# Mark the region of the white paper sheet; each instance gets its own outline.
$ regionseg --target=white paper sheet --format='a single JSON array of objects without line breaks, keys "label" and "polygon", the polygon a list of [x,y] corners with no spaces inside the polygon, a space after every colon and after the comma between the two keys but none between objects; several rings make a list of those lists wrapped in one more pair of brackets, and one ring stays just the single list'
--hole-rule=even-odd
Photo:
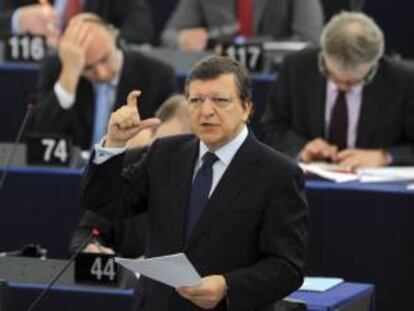
[{"label": "white paper sheet", "polygon": [[199,286],[201,283],[201,277],[195,269],[184,253],[171,254],[172,255],[142,259],[129,259],[117,257],[115,259],[116,262],[135,273],[135,274],[139,273],[145,276],[173,287],[190,286]]},{"label": "white paper sheet", "polygon": [[403,166],[399,167],[395,166],[394,167],[390,166],[391,167],[368,168],[359,170],[358,173],[361,182],[379,182],[406,181],[410,181],[414,180],[414,167],[410,166]]},{"label": "white paper sheet", "polygon": [[396,166],[372,168],[360,169],[355,173],[346,173],[340,171],[340,167],[336,164],[321,162],[314,162],[310,163],[299,163],[299,165],[305,173],[309,173],[314,174],[322,178],[339,183],[354,181],[367,182],[373,183],[374,182],[397,182],[414,181],[414,167],[410,166],[406,166],[396,167]]},{"label": "white paper sheet", "polygon": [[333,287],[345,281],[341,278],[337,278],[315,277],[306,277],[305,276],[303,285],[301,286],[299,290],[304,291],[313,291],[322,292],[328,290]]},{"label": "white paper sheet", "polygon": [[310,164],[300,163],[299,165],[305,173],[311,173],[321,177],[328,180],[331,180],[338,183],[342,183],[346,182],[357,181],[359,178],[358,174],[341,172],[338,167],[338,165],[334,165],[327,163],[319,162],[309,163]]}]

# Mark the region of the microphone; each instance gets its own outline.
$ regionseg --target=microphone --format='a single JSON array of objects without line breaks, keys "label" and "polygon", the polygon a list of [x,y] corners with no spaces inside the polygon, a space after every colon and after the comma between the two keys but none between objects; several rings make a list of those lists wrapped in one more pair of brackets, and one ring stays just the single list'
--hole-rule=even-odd
[{"label": "microphone", "polygon": [[20,257],[30,257],[35,258],[46,259],[47,249],[41,247],[41,245],[32,243],[30,244],[24,245],[21,249],[17,250],[10,251],[0,252],[0,257],[7,257],[11,256]]},{"label": "microphone", "polygon": [[53,279],[48,285],[37,297],[31,304],[28,308],[27,311],[31,311],[42,299],[49,292],[52,287],[68,268],[82,251],[86,246],[88,244],[95,238],[99,237],[100,233],[98,229],[97,228],[93,228],[88,236],[73,255],[70,258],[66,264]]},{"label": "microphone", "polygon": [[21,139],[25,129],[28,121],[31,114],[34,110],[34,104],[33,104],[31,99],[29,99],[29,102],[22,122],[19,128],[18,133],[15,140],[12,145],[11,151],[9,155],[3,170],[3,173],[0,179],[0,194],[2,190],[12,162],[14,158],[16,150],[17,150],[17,146]]}]

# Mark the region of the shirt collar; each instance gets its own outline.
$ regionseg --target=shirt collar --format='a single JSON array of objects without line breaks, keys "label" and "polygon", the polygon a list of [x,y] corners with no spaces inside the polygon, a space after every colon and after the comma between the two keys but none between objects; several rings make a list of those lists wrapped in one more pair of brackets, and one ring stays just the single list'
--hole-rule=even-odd
[{"label": "shirt collar", "polygon": [[124,60],[124,56],[122,52],[119,50],[117,50],[117,56],[119,60],[119,69],[115,76],[114,77],[109,83],[111,86],[116,87],[119,83],[119,82],[121,75],[123,67]]},{"label": "shirt collar", "polygon": [[[242,129],[238,135],[225,145],[221,147],[214,152],[221,162],[222,161],[227,167],[232,160],[234,156],[245,140],[247,138],[248,134],[247,126],[244,124]],[[209,151],[207,147],[204,142],[200,141],[199,162],[205,154]]]},{"label": "shirt collar", "polygon": [[113,78],[112,79],[112,80],[105,82],[100,82],[94,83],[94,86],[97,87],[103,86],[105,85],[113,88],[116,89],[119,83],[122,72],[123,67],[124,57],[123,53],[119,50],[117,50],[116,55],[116,56],[119,60],[119,68],[120,68]]},{"label": "shirt collar", "polygon": [[[363,83],[361,82],[351,87],[350,90],[346,92],[347,94],[350,93],[358,94],[359,93],[362,91]],[[330,79],[328,79],[328,89],[330,92],[334,92],[337,93],[338,91],[336,84]]]}]

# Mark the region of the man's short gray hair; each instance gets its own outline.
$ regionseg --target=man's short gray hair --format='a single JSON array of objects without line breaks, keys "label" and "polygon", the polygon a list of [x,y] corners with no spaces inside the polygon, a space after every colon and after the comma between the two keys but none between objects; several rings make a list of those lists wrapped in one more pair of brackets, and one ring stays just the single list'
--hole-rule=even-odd
[{"label": "man's short gray hair", "polygon": [[376,62],[383,55],[384,49],[384,37],[383,33],[377,24],[369,17],[362,13],[350,12],[343,12],[334,16],[325,27],[322,33],[321,40],[322,51],[325,56],[330,57],[340,65],[347,69],[355,68],[359,66]]}]

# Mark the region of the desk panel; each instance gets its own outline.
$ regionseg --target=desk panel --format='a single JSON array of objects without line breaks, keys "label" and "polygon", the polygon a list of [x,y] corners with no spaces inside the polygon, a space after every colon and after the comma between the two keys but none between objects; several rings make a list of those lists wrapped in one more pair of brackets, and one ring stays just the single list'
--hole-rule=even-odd
[{"label": "desk panel", "polygon": [[[37,307],[38,310],[48,311],[63,310],[61,311],[84,310],[98,310],[102,311],[121,310],[130,310],[133,300],[133,291],[126,289],[78,286],[68,286],[56,285]],[[356,310],[348,308],[362,299],[370,301],[374,292],[374,288],[372,285],[351,283],[344,283],[324,293],[317,293],[295,292],[289,298],[300,299],[306,303],[308,311],[333,311],[338,310],[347,311]],[[25,311],[30,304],[46,285],[26,283],[13,283],[9,283],[10,311]],[[364,311],[374,311],[374,308],[367,307],[359,310]]]},{"label": "desk panel", "polygon": [[[414,192],[407,191],[404,184],[360,184],[354,183],[337,185],[329,182],[317,181],[307,181],[307,192],[311,214],[311,237],[309,261],[307,274],[317,276],[335,276],[342,277],[349,281],[371,283],[376,286],[377,310],[383,311],[394,310],[414,310],[414,303],[411,297],[411,289],[414,282],[414,227],[411,222],[414,217]],[[0,196],[0,250],[15,249],[29,242],[37,242],[48,248],[51,258],[67,258],[67,246],[71,231],[81,212],[79,201],[78,184],[81,172],[77,170],[49,169],[13,169]]]},{"label": "desk panel", "polygon": [[375,311],[374,294],[374,286],[369,284],[352,283],[346,282],[332,288],[324,292],[313,292],[297,291],[290,295],[289,298],[296,299],[306,302],[308,310],[329,311],[341,310],[343,311],[360,310]]},{"label": "desk panel", "polygon": [[79,194],[79,183],[81,170],[31,168],[33,169],[22,169],[14,168],[9,172],[3,190],[0,194],[0,252],[20,249],[24,244],[37,243],[48,250],[48,258],[66,258],[69,254],[68,250],[70,235],[81,214]]},{"label": "desk panel", "polygon": [[36,87],[36,82],[38,74],[38,65],[18,64],[0,64],[0,142],[7,141],[14,141],[26,110],[28,101],[32,98],[35,93]]},{"label": "desk panel", "polygon": [[312,233],[310,259],[308,270],[308,275],[339,276],[351,281],[372,283],[376,285],[377,310],[414,310],[414,303],[410,296],[414,279],[414,228],[412,224],[414,217],[414,192],[406,190],[405,184],[400,183],[388,184],[362,184],[354,183],[338,185],[326,182],[307,182],[312,221]]},{"label": "desk panel", "polygon": [[[53,311],[96,310],[103,311],[109,311],[118,310],[126,311],[131,310],[133,294],[133,290],[110,288],[105,288],[78,286],[65,286],[57,285],[49,292],[34,310]],[[9,303],[10,311],[26,311],[29,306],[46,286],[46,285],[26,283],[9,283]]]}]

